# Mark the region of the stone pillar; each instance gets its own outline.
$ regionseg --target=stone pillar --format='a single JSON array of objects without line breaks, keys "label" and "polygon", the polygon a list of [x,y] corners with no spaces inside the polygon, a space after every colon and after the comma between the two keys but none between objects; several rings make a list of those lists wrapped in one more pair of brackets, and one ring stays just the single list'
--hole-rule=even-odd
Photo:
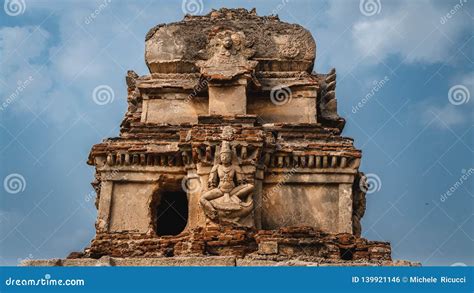
[{"label": "stone pillar", "polygon": [[101,184],[99,201],[98,208],[97,231],[100,232],[107,232],[109,228],[110,220],[110,215],[112,199],[113,187],[113,181],[102,181]]},{"label": "stone pillar", "polygon": [[339,198],[338,205],[339,209],[338,224],[338,233],[352,233],[352,184],[340,183],[339,186]]},{"label": "stone pillar", "polygon": [[185,230],[205,225],[205,217],[200,206],[199,200],[203,190],[205,190],[206,182],[207,178],[204,178],[196,173],[196,171],[194,168],[188,170],[188,174],[185,180],[187,180],[187,186],[188,186],[186,191],[188,196],[188,222]]},{"label": "stone pillar", "polygon": [[254,185],[255,183],[255,188],[253,197],[255,205],[254,212],[255,227],[258,229],[262,229],[262,217],[263,195],[263,188],[264,170],[262,169],[257,167]]},{"label": "stone pillar", "polygon": [[196,169],[188,170],[188,174],[193,174],[187,176],[193,176],[194,180],[198,180],[197,184],[200,184],[198,188],[193,189],[192,192],[188,192],[189,194],[189,204],[190,208],[189,213],[189,228],[200,227],[206,227],[206,217],[202,208],[200,204],[200,199],[203,193],[208,190],[207,185],[208,180],[210,171],[212,167],[208,166],[202,166],[201,163],[197,163]]}]

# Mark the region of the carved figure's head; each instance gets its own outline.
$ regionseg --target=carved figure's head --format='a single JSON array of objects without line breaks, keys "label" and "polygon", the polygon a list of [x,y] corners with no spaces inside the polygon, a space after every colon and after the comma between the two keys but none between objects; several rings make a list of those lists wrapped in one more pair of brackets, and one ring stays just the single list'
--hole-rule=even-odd
[{"label": "carved figure's head", "polygon": [[231,164],[232,160],[232,151],[230,147],[230,145],[228,141],[223,141],[222,144],[220,152],[220,159],[221,163],[226,165]]},{"label": "carved figure's head", "polygon": [[225,152],[227,153],[221,153],[220,155],[220,159],[223,164],[227,165],[231,163],[232,161],[232,155],[233,154]]},{"label": "carved figure's head", "polygon": [[223,44],[224,48],[229,49],[233,46],[233,41],[231,37],[232,36],[225,36],[222,42],[223,42]]}]

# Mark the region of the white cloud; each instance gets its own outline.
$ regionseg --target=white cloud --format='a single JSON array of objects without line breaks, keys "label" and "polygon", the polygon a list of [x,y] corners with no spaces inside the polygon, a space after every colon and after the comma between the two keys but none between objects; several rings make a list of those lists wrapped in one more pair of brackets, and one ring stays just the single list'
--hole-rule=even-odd
[{"label": "white cloud", "polygon": [[446,129],[474,122],[473,110],[474,104],[472,101],[472,96],[474,92],[474,72],[470,72],[465,74],[457,76],[451,80],[451,86],[460,85],[466,87],[468,91],[469,99],[465,95],[462,104],[460,100],[454,100],[461,103],[454,105],[450,99],[448,90],[439,100],[444,101],[444,106],[439,106],[427,104],[431,101],[436,99],[427,99],[419,104],[419,109],[421,109],[423,123],[428,123],[432,121],[431,126],[441,129]]},{"label": "white cloud", "polygon": [[318,32],[315,36],[318,43],[319,62],[323,62],[322,66],[328,68],[335,65],[341,73],[348,72],[369,65],[375,65],[385,61],[388,57],[396,55],[405,63],[414,63],[421,62],[429,64],[440,62],[448,62],[457,51],[462,44],[459,39],[462,33],[469,30],[472,23],[470,17],[461,10],[469,8],[467,4],[463,7],[446,22],[442,25],[441,17],[447,14],[458,1],[448,1],[436,2],[427,0],[423,1],[402,0],[400,1],[381,1],[382,5],[380,14],[368,17],[359,12],[358,1],[330,1],[329,8],[321,21],[322,25],[314,29]]},{"label": "white cloud", "polygon": [[406,63],[421,62],[432,63],[446,61],[453,52],[453,48],[456,48],[456,39],[464,28],[463,15],[458,15],[445,24],[440,24],[440,17],[446,13],[446,7],[436,7],[432,2],[424,1],[402,1],[398,8],[392,9],[380,19],[374,19],[366,18],[359,21],[353,26],[353,33],[356,49],[362,54],[367,52],[381,59],[384,59],[391,54],[398,54]]},{"label": "white cloud", "polygon": [[[33,77],[33,82],[9,104],[7,114],[13,114],[32,111],[37,114],[46,109],[42,116],[57,127],[67,127],[66,121],[72,121],[79,115],[86,112],[92,103],[91,96],[92,91],[97,85],[106,84],[114,88],[121,110],[106,113],[110,115],[117,116],[124,113],[126,97],[126,88],[124,78],[127,69],[145,68],[143,57],[145,31],[134,36],[120,23],[121,17],[114,12],[127,15],[127,11],[116,5],[105,7],[89,24],[84,21],[98,6],[91,1],[75,5],[73,10],[63,7],[34,4],[28,7],[32,11],[46,16],[54,12],[54,23],[59,31],[53,35],[44,29],[52,26],[50,24],[39,27],[28,26],[6,27],[0,29],[0,56],[2,56],[0,71],[0,105],[15,92],[18,82]],[[142,5],[134,4],[138,9]],[[144,75],[148,72],[138,72]],[[60,9],[60,14],[55,10]],[[115,12],[111,11],[115,7]]]},{"label": "white cloud", "polygon": [[29,26],[17,27],[6,27],[0,28],[0,53],[2,56],[2,64],[9,63],[13,59],[10,57],[21,58],[28,60],[37,57],[43,52],[45,48],[50,35],[47,31],[39,27]]},{"label": "white cloud", "polygon": [[[29,111],[29,108],[35,109],[44,104],[43,95],[52,87],[52,80],[47,67],[44,63],[42,56],[47,55],[47,48],[49,40],[51,36],[47,31],[39,27],[27,26],[21,27],[4,27],[0,29],[0,54],[3,58],[0,68],[0,75],[2,79],[0,86],[2,94],[1,97],[1,103],[8,101],[7,109],[19,111]],[[19,85],[30,79],[30,81],[26,86],[19,91]]]},{"label": "white cloud", "polygon": [[[464,75],[460,77],[460,84],[461,84],[467,87],[471,93],[471,95],[474,95],[474,91],[473,93],[474,87],[474,72],[470,72],[470,73]],[[452,81],[455,83],[456,83],[456,81]]]},{"label": "white cloud", "polygon": [[441,107],[435,106],[431,106],[427,107],[423,113],[423,122],[428,123],[432,121],[431,125],[439,129],[446,129],[463,124],[467,121],[468,117],[460,107],[452,105],[449,103]]}]

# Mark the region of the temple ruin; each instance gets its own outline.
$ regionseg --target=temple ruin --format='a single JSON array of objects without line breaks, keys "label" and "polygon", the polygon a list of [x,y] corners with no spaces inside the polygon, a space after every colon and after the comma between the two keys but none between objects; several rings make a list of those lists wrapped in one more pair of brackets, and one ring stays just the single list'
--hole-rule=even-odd
[{"label": "temple ruin", "polygon": [[219,9],[202,16],[185,16],[183,21],[155,26],[146,35],[145,61],[151,73],[141,76],[130,70],[125,78],[128,88],[128,109],[122,122],[119,137],[106,139],[92,148],[87,162],[97,170],[93,186],[97,192],[96,205],[98,212],[95,237],[85,251],[71,253],[67,259],[29,260],[26,265],[174,265],[224,265],[229,266],[266,265],[401,265],[411,263],[392,260],[390,243],[361,239],[361,220],[366,208],[365,192],[367,187],[364,175],[359,169],[362,153],[354,147],[353,139],[340,136],[346,121],[337,114],[336,69],[321,74],[312,72],[316,57],[316,43],[309,31],[299,25],[282,22],[277,16],[258,16],[255,10],[235,9]]}]

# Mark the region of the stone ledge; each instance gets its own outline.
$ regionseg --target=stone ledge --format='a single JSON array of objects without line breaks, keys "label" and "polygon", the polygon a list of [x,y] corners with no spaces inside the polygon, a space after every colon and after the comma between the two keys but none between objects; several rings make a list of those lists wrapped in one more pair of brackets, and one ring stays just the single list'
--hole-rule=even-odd
[{"label": "stone ledge", "polygon": [[220,256],[204,257],[170,257],[148,258],[118,258],[105,256],[99,259],[88,258],[74,259],[60,259],[38,260],[24,260],[19,266],[171,266],[236,266],[236,261],[235,257]]},{"label": "stone ledge", "polygon": [[209,256],[205,257],[171,257],[149,258],[125,258],[103,257],[99,259],[86,258],[80,259],[60,259],[38,260],[25,260],[19,266],[168,266],[172,267],[179,266],[237,266],[241,267],[246,266],[316,266],[320,267],[335,266],[421,266],[420,263],[405,261],[380,261],[376,262],[362,261],[339,261],[329,262],[307,261],[295,259],[295,260],[274,261],[270,260],[249,259],[247,258],[241,259],[233,257],[219,256]]}]

